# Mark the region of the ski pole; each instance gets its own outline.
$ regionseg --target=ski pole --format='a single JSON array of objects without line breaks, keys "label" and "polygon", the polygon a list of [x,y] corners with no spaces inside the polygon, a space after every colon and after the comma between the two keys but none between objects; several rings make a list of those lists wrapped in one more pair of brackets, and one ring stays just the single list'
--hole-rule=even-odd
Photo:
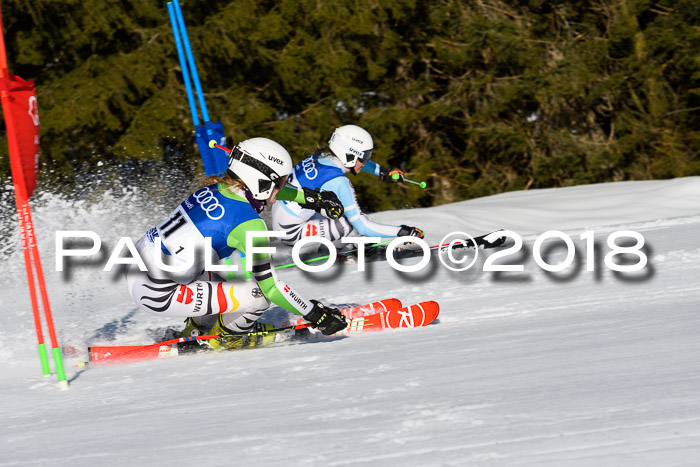
[{"label": "ski pole", "polygon": [[[320,261],[328,259],[331,255],[323,255],[325,256],[316,257],[307,259],[301,261],[305,264],[309,264]],[[294,262],[284,264],[275,266],[274,265],[274,270],[287,268],[296,266],[298,265]],[[386,245],[393,240],[381,242],[368,246],[371,248],[379,246]],[[359,250],[356,248],[347,251],[344,253],[353,253]],[[245,275],[234,275],[234,278],[242,277]]]},{"label": "ski pole", "polygon": [[[137,351],[145,347],[150,347],[175,344],[213,339],[220,339],[228,337],[215,334],[211,334],[209,335],[201,335],[176,338],[157,343],[145,345],[134,345],[133,350]],[[311,326],[311,322],[305,322],[303,323],[271,329],[264,331],[259,331],[249,332],[245,334],[240,334],[243,335],[254,336],[293,330],[299,330],[307,328]],[[128,349],[125,353],[130,351]]]},{"label": "ski pole", "polygon": [[[93,364],[124,362],[159,358],[165,356],[170,356],[170,350],[167,348],[178,349],[179,344],[214,339],[226,339],[228,336],[214,335],[200,335],[172,339],[152,344],[144,345],[114,346],[92,346],[88,348],[89,358],[89,362],[77,361],[77,367],[83,367],[88,363]],[[273,329],[265,331],[260,331],[247,333],[247,337],[251,338],[256,337],[263,336],[267,334],[303,329],[311,327],[311,322],[302,323]],[[246,336],[246,334],[242,334],[236,337],[241,337]]]},{"label": "ski pole", "polygon": [[[420,186],[420,188],[425,189],[427,185],[428,184],[424,181],[418,182],[404,178],[404,182],[415,184]],[[401,175],[397,173],[392,175],[392,179],[395,180],[399,180],[401,176]]]}]

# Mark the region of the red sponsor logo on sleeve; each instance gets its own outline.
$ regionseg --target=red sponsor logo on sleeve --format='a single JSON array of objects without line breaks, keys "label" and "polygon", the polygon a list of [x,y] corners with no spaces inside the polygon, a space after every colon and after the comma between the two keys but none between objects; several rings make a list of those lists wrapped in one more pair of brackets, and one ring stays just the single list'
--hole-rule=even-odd
[{"label": "red sponsor logo on sleeve", "polygon": [[193,300],[193,291],[189,287],[182,285],[179,290],[176,300],[177,301],[184,304],[190,304]]},{"label": "red sponsor logo on sleeve", "polygon": [[317,236],[318,234],[318,228],[316,225],[312,224],[307,224],[306,229],[305,236],[308,237],[313,236]]}]

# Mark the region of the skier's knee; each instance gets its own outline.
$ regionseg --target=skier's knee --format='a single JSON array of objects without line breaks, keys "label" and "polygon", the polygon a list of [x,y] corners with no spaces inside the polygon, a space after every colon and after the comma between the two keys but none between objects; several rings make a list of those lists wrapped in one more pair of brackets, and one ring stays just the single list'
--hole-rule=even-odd
[{"label": "skier's knee", "polygon": [[265,311],[271,306],[272,302],[266,297],[262,291],[259,286],[255,285],[251,291],[251,295],[253,299],[250,304],[249,309],[256,311]]}]

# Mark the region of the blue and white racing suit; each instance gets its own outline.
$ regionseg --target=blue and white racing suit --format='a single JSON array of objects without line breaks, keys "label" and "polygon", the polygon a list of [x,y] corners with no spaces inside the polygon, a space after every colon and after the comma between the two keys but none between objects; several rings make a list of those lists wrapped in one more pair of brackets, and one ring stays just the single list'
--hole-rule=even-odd
[{"label": "blue and white racing suit", "polygon": [[[221,183],[200,188],[186,199],[165,219],[145,234],[135,245],[147,271],[143,271],[135,264],[130,264],[125,273],[129,291],[134,301],[142,310],[155,315],[171,317],[195,317],[200,325],[211,326],[222,313],[222,323],[230,330],[243,332],[249,330],[272,302],[289,311],[303,316],[313,308],[312,304],[276,275],[268,253],[255,253],[246,255],[248,233],[267,231],[265,223],[249,202],[241,189],[227,188]],[[231,278],[222,272],[223,278],[206,271],[205,250],[208,250],[212,263],[218,263],[227,256],[243,272],[242,258],[251,263],[254,281]],[[263,236],[253,241],[251,246],[263,248],[268,246],[268,239]],[[180,270],[176,272],[167,269],[176,267]]]},{"label": "blue and white racing suit", "polygon": [[[401,226],[382,224],[373,221],[361,211],[351,182],[346,176],[347,171],[335,156],[319,152],[297,164],[289,178],[289,183],[297,188],[305,187],[335,192],[345,209],[344,217],[336,220],[328,219],[293,202],[279,201],[272,206],[272,229],[286,232],[286,236],[281,239],[282,243],[290,246],[305,237],[320,236],[329,240],[337,246],[342,246],[340,238],[351,236],[396,237]],[[379,175],[380,166],[370,160],[361,171]]]}]

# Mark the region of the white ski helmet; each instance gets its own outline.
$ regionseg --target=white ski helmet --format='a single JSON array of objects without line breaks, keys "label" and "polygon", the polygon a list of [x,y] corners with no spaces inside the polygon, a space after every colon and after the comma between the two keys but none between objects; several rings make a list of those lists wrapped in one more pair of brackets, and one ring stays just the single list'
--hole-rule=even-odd
[{"label": "white ski helmet", "polygon": [[329,147],[333,154],[338,157],[343,165],[348,168],[354,167],[358,159],[366,163],[370,160],[373,148],[373,140],[371,136],[367,131],[360,127],[355,125],[346,125],[335,129],[329,141]]},{"label": "white ski helmet", "polygon": [[272,193],[274,187],[280,183],[284,177],[290,174],[293,169],[292,159],[287,151],[283,146],[268,138],[257,137],[243,141],[233,148],[229,155],[228,174],[234,177],[241,179],[256,200],[266,200]]}]

